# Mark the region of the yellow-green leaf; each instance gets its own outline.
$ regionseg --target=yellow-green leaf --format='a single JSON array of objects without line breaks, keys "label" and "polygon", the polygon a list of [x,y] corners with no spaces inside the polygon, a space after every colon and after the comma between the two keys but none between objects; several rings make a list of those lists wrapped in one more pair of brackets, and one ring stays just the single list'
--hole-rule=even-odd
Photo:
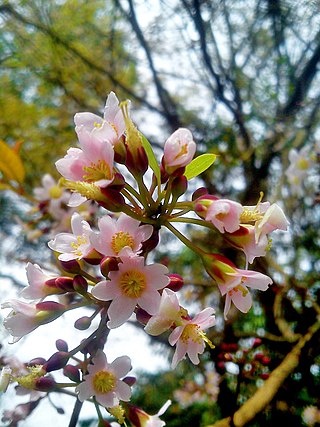
[{"label": "yellow-green leaf", "polygon": [[160,168],[150,143],[144,135],[140,132],[141,140],[142,140],[142,144],[146,152],[148,158],[149,164],[155,175],[158,183],[160,186],[161,179]]},{"label": "yellow-green leaf", "polygon": [[8,181],[15,181],[20,184],[23,182],[25,175],[25,169],[21,159],[18,153],[7,144],[4,141],[0,140],[0,170]]},{"label": "yellow-green leaf", "polygon": [[199,175],[209,168],[214,162],[216,158],[216,155],[211,153],[206,153],[199,156],[192,160],[192,162],[186,166],[185,172],[184,174],[188,180],[189,180]]}]

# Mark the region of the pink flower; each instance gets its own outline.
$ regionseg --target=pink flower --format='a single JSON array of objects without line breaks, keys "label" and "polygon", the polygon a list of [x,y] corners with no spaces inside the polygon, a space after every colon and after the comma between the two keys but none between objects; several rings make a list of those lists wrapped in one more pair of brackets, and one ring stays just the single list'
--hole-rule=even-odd
[{"label": "pink flower", "polygon": [[58,257],[59,260],[64,261],[69,261],[73,259],[80,259],[85,257],[91,251],[92,247],[89,237],[92,232],[89,224],[81,218],[83,217],[77,213],[73,213],[71,220],[71,225],[72,233],[60,233],[52,240],[48,242],[48,246],[53,250],[62,253]]},{"label": "pink flower", "polygon": [[106,356],[102,350],[98,350],[97,354],[92,360],[92,364],[88,364],[88,374],[84,376],[84,382],[80,383],[75,389],[78,394],[78,399],[82,402],[95,395],[95,397],[98,403],[105,407],[113,407],[118,405],[120,400],[125,401],[129,401],[131,396],[131,390],[128,384],[121,380],[131,369],[131,362],[129,356],[122,356],[115,359],[112,363],[108,363]]},{"label": "pink flower", "polygon": [[243,210],[242,205],[236,202],[226,199],[218,199],[213,201],[212,201],[207,210],[205,218],[207,221],[211,221],[214,226],[222,233],[226,232],[232,233],[240,228],[240,216]]},{"label": "pink flower", "polygon": [[165,288],[162,293],[158,312],[150,318],[144,329],[149,334],[155,336],[159,335],[171,328],[173,324],[177,323],[181,321],[181,315],[179,302],[177,296],[175,292],[169,289]]},{"label": "pink flower", "polygon": [[179,128],[169,137],[165,143],[164,148],[164,162],[166,170],[169,174],[177,169],[185,166],[191,162],[195,153],[196,149],[196,145],[193,139],[191,132],[187,129],[183,128]]},{"label": "pink flower", "polygon": [[198,354],[202,354],[204,351],[206,342],[213,348],[212,344],[202,331],[216,324],[214,313],[215,312],[213,308],[210,307],[203,310],[192,319],[184,321],[182,325],[175,328],[169,337],[169,342],[172,346],[176,344],[176,350],[173,357],[172,364],[172,368],[174,369],[179,361],[180,361],[184,358],[186,354],[188,355],[193,364],[199,364],[199,359]]},{"label": "pink flower", "polygon": [[77,134],[83,126],[90,134],[91,132],[101,140],[108,141],[114,144],[123,134],[125,130],[125,124],[122,112],[119,106],[119,102],[114,92],[110,92],[106,101],[103,118],[94,114],[89,112],[77,113],[74,118]]},{"label": "pink flower", "polygon": [[7,389],[11,380],[11,376],[12,370],[10,367],[6,366],[4,366],[1,371],[0,378],[0,392],[5,392]]},{"label": "pink flower", "polygon": [[64,158],[57,161],[56,166],[61,175],[70,180],[75,181],[84,181],[97,184],[97,186],[104,187],[108,186],[113,180],[114,176],[113,170],[114,152],[112,144],[108,141],[102,141],[93,133],[90,134],[83,126],[78,131],[79,143],[81,148],[70,148]]},{"label": "pink flower", "polygon": [[108,328],[115,328],[121,325],[130,318],[134,311],[137,304],[144,310],[152,315],[157,313],[160,302],[160,295],[158,290],[163,288],[171,281],[167,275],[168,269],[163,265],[159,264],[145,265],[143,257],[123,257],[118,271],[111,271],[108,276],[110,280],[100,282],[92,289],[92,293],[96,298],[106,301],[112,300],[108,312],[109,319],[108,324]]},{"label": "pink flower", "polygon": [[172,404],[171,400],[168,400],[160,409],[157,414],[153,415],[148,414],[140,408],[129,404],[129,413],[128,417],[133,427],[162,427],[166,425],[165,421],[160,420],[160,416],[163,415],[168,408]]},{"label": "pink flower", "polygon": [[34,190],[34,194],[36,199],[41,202],[49,202],[48,211],[54,219],[59,219],[64,212],[64,211],[61,207],[62,203],[67,204],[70,196],[69,192],[60,187],[50,174],[46,174],[41,178],[42,187],[36,187]]},{"label": "pink flower", "polygon": [[228,278],[224,283],[218,281],[218,286],[223,297],[226,294],[226,298],[224,312],[224,318],[226,319],[231,306],[231,301],[242,313],[247,313],[250,309],[252,305],[252,297],[247,287],[264,291],[268,290],[268,286],[272,284],[272,280],[270,277],[259,272],[235,268],[233,272],[227,272],[225,273]]},{"label": "pink flower", "polygon": [[93,233],[90,238],[93,246],[98,252],[107,256],[131,256],[138,253],[142,246],[142,242],[148,239],[152,234],[154,228],[150,225],[140,225],[140,222],[122,213],[116,221],[112,219],[108,214],[98,220],[99,233]]},{"label": "pink flower", "polygon": [[58,317],[65,311],[65,307],[61,304],[51,301],[39,303],[34,305],[13,299],[3,303],[1,306],[2,309],[11,308],[12,310],[3,322],[4,326],[14,338],[12,342],[17,342],[24,336],[34,330],[39,326],[50,322],[54,320]]},{"label": "pink flower", "polygon": [[27,299],[34,299],[34,300],[43,298],[49,295],[59,294],[64,292],[64,291],[56,287],[54,281],[55,277],[45,274],[40,267],[36,264],[28,263],[26,269],[27,278],[29,285],[22,290],[21,296]]},{"label": "pink flower", "polygon": [[242,226],[236,231],[231,234],[227,233],[225,235],[226,240],[232,244],[232,245],[241,250],[245,253],[247,263],[252,263],[256,257],[265,256],[267,251],[270,247],[270,243],[266,235],[261,235],[257,243],[256,241],[255,232],[255,227],[252,225],[246,224],[248,225]]},{"label": "pink flower", "polygon": [[288,227],[289,223],[282,209],[277,204],[273,204],[268,207],[261,220],[258,220],[255,224],[255,233],[256,241],[259,241],[260,236],[265,235],[275,230],[281,230],[286,231]]}]

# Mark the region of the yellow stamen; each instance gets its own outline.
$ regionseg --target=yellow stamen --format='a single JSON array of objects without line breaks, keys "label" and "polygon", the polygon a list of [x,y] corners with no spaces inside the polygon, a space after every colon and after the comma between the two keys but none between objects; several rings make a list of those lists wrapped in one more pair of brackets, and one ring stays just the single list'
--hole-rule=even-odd
[{"label": "yellow stamen", "polygon": [[249,292],[248,289],[247,289],[243,286],[241,285],[239,285],[233,288],[229,291],[228,292],[228,293],[230,296],[235,293],[237,292],[241,292],[243,297],[245,297],[248,293]]},{"label": "yellow stamen", "polygon": [[307,159],[301,158],[297,161],[297,168],[301,170],[305,170],[309,168],[309,161]]},{"label": "yellow stamen", "polygon": [[57,185],[50,187],[49,194],[51,199],[59,199],[61,197],[63,190]]},{"label": "yellow stamen", "polygon": [[[175,160],[184,155],[187,154],[188,150],[187,144],[182,144],[184,145],[180,146],[180,150],[178,154],[174,157],[174,161]],[[178,143],[179,145],[179,142]]]},{"label": "yellow stamen", "polygon": [[92,383],[94,390],[98,393],[107,393],[111,391],[115,388],[116,382],[116,378],[114,374],[108,371],[99,371],[93,376]]},{"label": "yellow stamen", "polygon": [[116,418],[119,424],[123,424],[125,421],[125,412],[122,406],[120,405],[118,405],[111,408],[108,408],[108,412]]},{"label": "yellow stamen", "polygon": [[259,212],[259,206],[261,202],[264,195],[264,193],[260,191],[260,196],[256,205],[254,209],[252,210],[244,208],[240,216],[240,223],[245,223],[254,222],[258,221],[262,219],[264,215]]},{"label": "yellow stamen", "polygon": [[98,162],[96,163],[91,162],[90,166],[84,166],[83,169],[87,173],[83,175],[83,179],[89,182],[92,182],[104,179],[110,180],[112,177],[112,173],[109,166],[105,160],[98,160]]},{"label": "yellow stamen", "polygon": [[99,187],[93,183],[89,183],[80,181],[72,181],[61,178],[60,180],[60,184],[64,187],[74,192],[76,192],[80,194],[80,195],[92,200],[101,201],[99,200],[104,200],[104,198]]},{"label": "yellow stamen", "polygon": [[130,298],[139,298],[143,293],[146,287],[146,279],[143,273],[139,271],[135,270],[130,270],[123,273],[120,279],[120,287],[124,295]]},{"label": "yellow stamen", "polygon": [[81,246],[87,243],[88,243],[88,239],[83,235],[79,236],[77,236],[77,242],[73,242],[69,245],[74,249],[73,251],[77,256],[81,256],[82,255],[82,251],[80,249]]},{"label": "yellow stamen", "polygon": [[186,325],[182,333],[180,338],[183,343],[187,344],[190,338],[193,342],[195,342],[201,344],[201,338],[199,333],[200,327],[196,324],[189,324],[187,325]]},{"label": "yellow stamen", "polygon": [[112,236],[111,242],[111,246],[114,252],[118,255],[118,254],[124,247],[129,246],[132,250],[134,246],[134,241],[132,237],[129,233],[121,231],[116,233]]}]

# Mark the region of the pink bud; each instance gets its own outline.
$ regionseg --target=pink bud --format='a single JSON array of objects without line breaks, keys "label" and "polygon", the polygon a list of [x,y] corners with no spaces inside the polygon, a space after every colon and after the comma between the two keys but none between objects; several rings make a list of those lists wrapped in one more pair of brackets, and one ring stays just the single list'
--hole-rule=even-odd
[{"label": "pink bud", "polygon": [[56,312],[65,310],[65,306],[59,303],[52,301],[44,301],[36,304],[36,309],[40,311],[53,311],[51,312],[58,311]]},{"label": "pink bud", "polygon": [[208,195],[208,191],[205,187],[201,187],[194,191],[194,193],[192,195],[192,201],[194,201],[203,196]]}]

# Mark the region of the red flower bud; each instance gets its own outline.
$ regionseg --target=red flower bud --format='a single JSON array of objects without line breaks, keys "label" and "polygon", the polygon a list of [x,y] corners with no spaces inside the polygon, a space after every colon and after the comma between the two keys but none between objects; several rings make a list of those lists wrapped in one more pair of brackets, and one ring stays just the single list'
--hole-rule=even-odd
[{"label": "red flower bud", "polygon": [[146,325],[149,320],[151,317],[151,315],[146,312],[146,311],[139,307],[136,310],[136,318],[138,322],[144,325]]},{"label": "red flower bud", "polygon": [[174,179],[172,183],[171,191],[174,198],[176,200],[183,194],[185,193],[188,187],[188,182],[187,178],[183,175],[182,175],[175,178]]},{"label": "red flower bud", "polygon": [[121,212],[123,207],[125,203],[125,200],[121,193],[118,191],[105,187],[100,189],[104,197],[104,200],[97,202],[104,208],[113,212]]},{"label": "red flower bud", "polygon": [[265,366],[269,365],[271,361],[271,358],[266,356],[265,356],[261,358],[261,364],[263,364]]},{"label": "red flower bud", "polygon": [[128,376],[122,379],[124,380],[121,380],[130,386],[130,387],[134,385],[136,381],[136,378],[131,376]]},{"label": "red flower bud", "polygon": [[78,368],[77,368],[73,365],[66,365],[63,369],[63,374],[72,381],[77,382],[77,383],[80,382],[80,373]]},{"label": "red flower bud", "polygon": [[73,287],[75,291],[82,295],[87,293],[88,285],[87,281],[84,277],[80,275],[76,275],[73,279]]},{"label": "red flower bud", "polygon": [[46,376],[48,377],[41,377],[36,379],[35,382],[35,388],[36,390],[46,392],[51,391],[55,389],[56,383],[54,379],[50,376]]},{"label": "red flower bud", "polygon": [[116,271],[119,269],[118,266],[119,263],[115,257],[107,256],[103,258],[100,263],[100,270],[102,274],[106,277],[108,277],[109,272],[112,271]]},{"label": "red flower bud", "polygon": [[170,281],[166,288],[168,288],[175,292],[179,291],[183,286],[184,285],[184,281],[182,277],[180,275],[176,274],[169,274]]},{"label": "red flower bud", "polygon": [[66,292],[72,292],[74,291],[73,286],[73,279],[70,277],[59,277],[55,279],[55,283],[57,287]]},{"label": "red flower bud", "polygon": [[81,270],[81,268],[77,260],[63,261],[59,260],[59,262],[64,271],[68,272],[69,273],[78,274]]}]

